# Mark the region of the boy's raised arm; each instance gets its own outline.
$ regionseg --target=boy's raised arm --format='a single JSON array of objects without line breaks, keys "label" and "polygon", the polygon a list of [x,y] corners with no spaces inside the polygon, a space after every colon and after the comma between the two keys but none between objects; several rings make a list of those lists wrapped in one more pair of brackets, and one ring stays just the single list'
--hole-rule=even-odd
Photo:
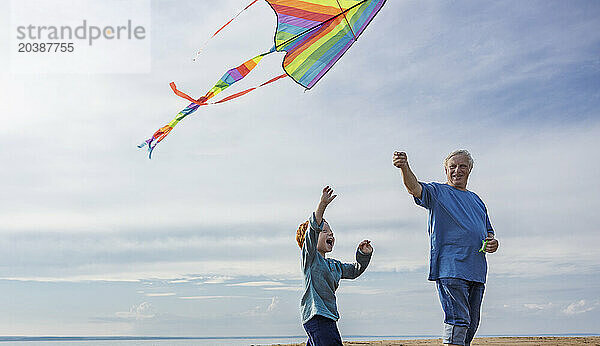
[{"label": "boy's raised arm", "polygon": [[418,181],[416,177],[410,168],[408,163],[407,154],[404,152],[399,152],[394,152],[393,161],[394,166],[400,169],[402,173],[403,179],[404,184],[410,194],[419,199],[421,198],[422,192],[422,187]]},{"label": "boy's raised arm", "polygon": [[338,195],[333,195],[333,190],[327,185],[323,190],[321,198],[317,208],[309,220],[309,228],[305,234],[305,239],[303,249],[303,262],[305,266],[312,261],[317,252],[318,233],[322,231],[324,211],[328,205]]},{"label": "boy's raised arm", "polygon": [[315,220],[319,226],[322,222],[324,213],[326,208],[337,196],[338,195],[333,195],[333,189],[328,186],[327,186],[323,189],[321,198],[319,203],[315,212]]}]

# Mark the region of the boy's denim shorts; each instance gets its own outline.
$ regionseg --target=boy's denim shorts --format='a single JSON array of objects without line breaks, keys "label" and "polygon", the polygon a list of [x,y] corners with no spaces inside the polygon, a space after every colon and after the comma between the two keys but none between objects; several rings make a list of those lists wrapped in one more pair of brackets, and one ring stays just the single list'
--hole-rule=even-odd
[{"label": "boy's denim shorts", "polygon": [[478,326],[480,317],[480,310],[485,288],[483,283],[476,282],[455,278],[441,278],[436,280],[438,292],[441,304],[445,314],[443,342],[445,343],[469,346],[474,336]]},{"label": "boy's denim shorts", "polygon": [[308,336],[308,339],[306,343],[307,346],[343,346],[342,340],[335,320],[318,315],[316,315],[303,325]]}]

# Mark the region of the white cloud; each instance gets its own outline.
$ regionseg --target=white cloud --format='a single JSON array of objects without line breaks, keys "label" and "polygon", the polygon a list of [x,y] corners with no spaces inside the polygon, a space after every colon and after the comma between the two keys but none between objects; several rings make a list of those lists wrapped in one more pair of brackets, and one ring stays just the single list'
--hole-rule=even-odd
[{"label": "white cloud", "polygon": [[353,286],[345,285],[341,285],[338,291],[341,294],[349,294],[372,295],[378,295],[388,293],[388,289],[370,287],[366,286],[361,286],[351,285]]},{"label": "white cloud", "polygon": [[267,308],[267,312],[272,312],[277,309],[277,308],[280,303],[280,298],[276,296],[275,296],[273,297],[272,297],[270,305]]},{"label": "white cloud", "polygon": [[203,282],[205,284],[221,284],[233,279],[235,278],[228,276],[216,276],[208,279]]},{"label": "white cloud", "polygon": [[129,277],[123,277],[118,274],[114,275],[101,275],[92,274],[88,275],[66,276],[57,277],[43,276],[10,277],[0,277],[1,280],[18,281],[46,282],[55,282],[59,283],[61,282],[65,283],[74,282],[116,282],[140,282],[140,280]]},{"label": "white cloud", "polygon": [[154,318],[156,315],[153,308],[151,303],[143,302],[138,305],[134,305],[126,312],[116,312],[115,315],[120,318],[124,319],[135,320],[145,320]]},{"label": "white cloud", "polygon": [[585,300],[579,300],[579,301],[572,303],[565,308],[562,312],[568,315],[575,315],[584,313],[589,312],[597,308],[599,304],[598,303],[592,304],[592,303]]},{"label": "white cloud", "polygon": [[188,300],[201,300],[220,299],[241,298],[249,298],[245,296],[181,296],[183,297],[178,297],[179,299]]},{"label": "white cloud", "polygon": [[146,293],[145,295],[149,297],[161,297],[174,296],[177,294],[173,292],[167,292],[165,293]]},{"label": "white cloud", "polygon": [[271,291],[289,291],[298,292],[303,290],[304,289],[300,286],[283,286],[279,287],[265,287],[261,288],[264,290]]},{"label": "white cloud", "polygon": [[554,304],[550,302],[551,303],[541,304],[535,304],[531,303],[523,304],[524,307],[531,310],[539,311],[551,309],[555,307],[555,305]]},{"label": "white cloud", "polygon": [[279,296],[274,296],[268,299],[270,302],[266,307],[263,305],[257,305],[250,309],[236,314],[242,316],[261,317],[265,317],[269,315],[277,312],[280,310],[281,300]]},{"label": "white cloud", "polygon": [[208,284],[221,284],[233,279],[233,277],[229,276],[215,276],[201,283]]},{"label": "white cloud", "polygon": [[229,284],[226,286],[234,286],[253,287],[276,286],[283,286],[284,284],[280,282],[272,281],[255,281],[251,282],[245,282],[233,284]]}]

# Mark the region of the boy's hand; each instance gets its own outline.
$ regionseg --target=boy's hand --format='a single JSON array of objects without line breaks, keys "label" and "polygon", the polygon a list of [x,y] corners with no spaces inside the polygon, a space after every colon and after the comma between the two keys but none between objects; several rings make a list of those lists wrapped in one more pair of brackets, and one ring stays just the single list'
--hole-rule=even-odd
[{"label": "boy's hand", "polygon": [[405,152],[401,152],[395,151],[393,157],[393,163],[395,167],[402,169],[404,169],[408,167],[408,162],[407,155]]},{"label": "boy's hand", "polygon": [[493,234],[488,234],[487,238],[486,239],[486,245],[485,252],[489,253],[493,253],[497,251],[499,244],[497,239],[495,239]]},{"label": "boy's hand", "polygon": [[325,207],[333,201],[337,196],[338,195],[333,195],[333,189],[328,186],[327,186],[322,190],[322,195],[320,201],[320,206]]},{"label": "boy's hand", "polygon": [[323,189],[321,198],[318,206],[315,212],[315,220],[317,224],[321,224],[323,220],[323,217],[325,210],[330,203],[337,197],[337,195],[333,195],[333,189],[332,189],[328,186],[327,186]]},{"label": "boy's hand", "polygon": [[362,253],[367,254],[367,255],[372,253],[373,251],[373,249],[370,243],[370,240],[363,240],[359,245],[358,247]]}]

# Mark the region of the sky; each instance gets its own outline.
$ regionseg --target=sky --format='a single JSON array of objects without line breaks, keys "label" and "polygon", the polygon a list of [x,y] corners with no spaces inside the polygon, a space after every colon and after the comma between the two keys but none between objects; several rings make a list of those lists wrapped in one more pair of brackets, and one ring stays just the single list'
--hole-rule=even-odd
[{"label": "sky", "polygon": [[[371,239],[374,249],[373,260],[361,278],[342,281],[337,293],[342,335],[440,335],[443,318],[434,283],[427,281],[428,261],[427,211],[415,205],[402,185],[400,172],[391,164],[394,150],[406,151],[413,171],[421,181],[445,182],[442,161],[451,150],[467,148],[476,160],[468,185],[485,202],[501,248],[488,257],[489,270],[479,334],[600,333],[596,322],[600,319],[600,234],[594,214],[600,209],[600,166],[597,149],[600,145],[600,1],[418,1],[390,0],[351,49],[314,88],[306,92],[288,77],[229,103],[207,107],[182,121],[156,149],[151,160],[136,147],[189,103],[170,92],[169,81],[193,95],[203,95],[228,69],[272,47],[275,17],[266,2],[258,2],[212,40],[195,63],[190,60],[209,36],[250,1],[243,0],[199,1],[154,1],[150,4],[150,56],[127,56],[152,64],[147,72],[109,73],[93,70],[71,73],[13,71],[9,2],[0,2],[0,118],[0,178],[3,182],[0,214],[0,335],[95,336],[99,335],[210,336],[303,335],[299,310],[302,282],[295,231],[317,206],[322,188],[330,184],[339,195],[325,213],[337,237],[332,257],[350,263],[360,240]],[[282,54],[271,54],[246,78],[223,96],[254,86],[282,73]]]}]

